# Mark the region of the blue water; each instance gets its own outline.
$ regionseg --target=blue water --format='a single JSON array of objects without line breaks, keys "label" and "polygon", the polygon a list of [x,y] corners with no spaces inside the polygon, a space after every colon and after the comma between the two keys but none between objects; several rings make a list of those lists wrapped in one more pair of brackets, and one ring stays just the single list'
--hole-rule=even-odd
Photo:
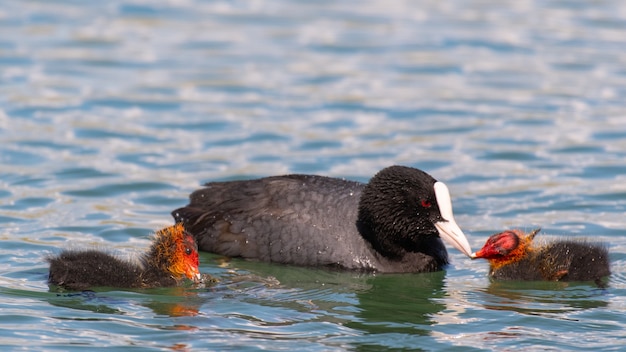
[{"label": "blue water", "polygon": [[[345,1],[90,1],[4,1],[0,5],[0,343],[2,350],[64,351],[105,347],[123,350],[286,350],[290,351],[381,350],[623,350],[626,320],[626,3],[622,1]],[[46,286],[46,256],[67,248],[96,247],[133,257],[147,248],[151,232],[172,222],[169,212],[187,203],[187,195],[204,182],[291,173],[314,173],[366,181],[378,170],[394,163],[422,168],[450,186],[456,219],[476,250],[490,234],[509,228],[544,228],[541,237],[565,236],[590,238],[608,243],[613,274],[606,290],[583,284],[489,282],[486,262],[469,260],[451,248],[451,265],[443,272],[415,275],[363,275],[230,260],[202,253],[200,270],[222,280],[211,288],[134,291],[101,291],[74,295],[60,294]]]}]

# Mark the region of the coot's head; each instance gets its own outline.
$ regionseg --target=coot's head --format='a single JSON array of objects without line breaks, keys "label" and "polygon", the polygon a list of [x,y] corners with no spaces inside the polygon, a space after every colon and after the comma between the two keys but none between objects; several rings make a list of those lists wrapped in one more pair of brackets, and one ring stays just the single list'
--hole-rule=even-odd
[{"label": "coot's head", "polygon": [[510,230],[495,234],[489,237],[483,247],[478,251],[470,256],[472,259],[481,258],[489,260],[494,265],[500,264],[502,265],[522,259],[528,252],[533,239],[540,229],[537,229],[526,235],[520,230]]},{"label": "coot's head", "polygon": [[404,252],[423,252],[436,258],[441,265],[447,263],[447,252],[441,243],[441,239],[458,249],[463,253],[470,257],[471,249],[465,235],[454,220],[450,195],[447,186],[421,170],[403,166],[392,166],[382,170],[373,177],[363,191],[359,206],[358,226],[361,233],[378,251],[389,257],[399,257]]},{"label": "coot's head", "polygon": [[192,235],[185,230],[182,223],[178,223],[174,225],[163,229],[156,232],[156,238],[152,246],[148,259],[152,263],[156,266],[169,273],[177,280],[182,278],[183,276],[195,282],[201,282],[201,275],[199,271],[199,258],[197,245]]}]

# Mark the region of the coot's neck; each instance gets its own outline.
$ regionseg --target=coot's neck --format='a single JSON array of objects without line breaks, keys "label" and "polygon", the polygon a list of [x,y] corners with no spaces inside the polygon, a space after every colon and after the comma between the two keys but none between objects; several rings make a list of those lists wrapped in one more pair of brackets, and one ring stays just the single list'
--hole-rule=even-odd
[{"label": "coot's neck", "polygon": [[397,261],[402,261],[406,257],[414,253],[421,253],[434,258],[439,268],[448,264],[448,255],[444,245],[439,236],[437,231],[434,227],[429,231],[428,226],[418,233],[416,229],[411,233],[403,228],[388,225],[398,225],[398,223],[393,221],[389,223],[379,221],[379,218],[371,213],[366,207],[360,207],[356,224],[358,230],[361,235],[372,247],[377,252],[389,259]]}]

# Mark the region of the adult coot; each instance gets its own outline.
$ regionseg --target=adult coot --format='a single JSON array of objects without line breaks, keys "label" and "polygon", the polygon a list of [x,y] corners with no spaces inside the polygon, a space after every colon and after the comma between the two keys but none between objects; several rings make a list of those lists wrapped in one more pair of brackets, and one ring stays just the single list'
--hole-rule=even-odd
[{"label": "adult coot", "polygon": [[156,232],[153,242],[149,251],[140,257],[138,263],[121,260],[109,254],[95,250],[66,250],[55,256],[46,259],[50,264],[49,283],[71,290],[81,290],[103,286],[123,288],[143,288],[175,286],[181,284],[185,277],[196,282],[200,281],[198,252],[194,238],[184,228],[182,224],[177,224]]},{"label": "adult coot", "polygon": [[510,230],[490,236],[483,247],[471,257],[487,259],[490,264],[490,275],[493,279],[500,280],[570,281],[593,281],[600,283],[602,278],[610,275],[608,252],[606,245],[578,240],[560,240],[538,246],[533,244],[534,237],[539,232],[539,228],[526,235],[522,230]]},{"label": "adult coot", "polygon": [[192,192],[189,205],[171,212],[176,221],[181,221],[196,238],[200,249],[228,256],[250,258],[264,261],[309,266],[327,266],[345,269],[385,272],[426,272],[439,270],[449,261],[442,239],[469,256],[471,252],[467,239],[454,220],[449,190],[445,185],[419,169],[401,166],[392,166],[379,171],[368,184],[314,175],[289,175],[239,181],[207,183],[205,188]]}]

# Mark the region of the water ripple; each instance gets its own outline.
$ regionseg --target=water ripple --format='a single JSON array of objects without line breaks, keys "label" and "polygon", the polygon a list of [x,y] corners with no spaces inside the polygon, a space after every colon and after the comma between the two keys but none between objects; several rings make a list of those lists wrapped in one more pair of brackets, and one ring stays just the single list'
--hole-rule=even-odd
[{"label": "water ripple", "polygon": [[[420,2],[339,2],[255,1],[205,2],[192,0],[161,2],[115,0],[107,2],[5,2],[0,10],[0,234],[0,308],[12,323],[0,329],[0,338],[5,346],[36,350],[142,346],[147,349],[184,349],[359,350],[411,349],[516,350],[621,349],[625,322],[626,244],[624,234],[626,133],[624,128],[626,8],[622,2]],[[357,275],[232,260],[201,253],[201,270],[223,280],[217,286],[200,290],[133,292],[110,291],[66,296],[48,291],[45,256],[68,247],[96,247],[131,257],[146,249],[150,232],[171,223],[170,211],[185,204],[189,193],[204,182],[298,172],[343,177],[365,182],[379,170],[393,163],[419,167],[448,184],[453,196],[455,216],[475,249],[488,235],[506,228],[543,228],[541,238],[583,237],[608,243],[613,273],[605,290],[583,285],[544,284],[534,285],[490,283],[486,263],[468,260],[451,249],[452,265],[444,272],[431,275]],[[277,286],[253,279],[276,276]]]}]

